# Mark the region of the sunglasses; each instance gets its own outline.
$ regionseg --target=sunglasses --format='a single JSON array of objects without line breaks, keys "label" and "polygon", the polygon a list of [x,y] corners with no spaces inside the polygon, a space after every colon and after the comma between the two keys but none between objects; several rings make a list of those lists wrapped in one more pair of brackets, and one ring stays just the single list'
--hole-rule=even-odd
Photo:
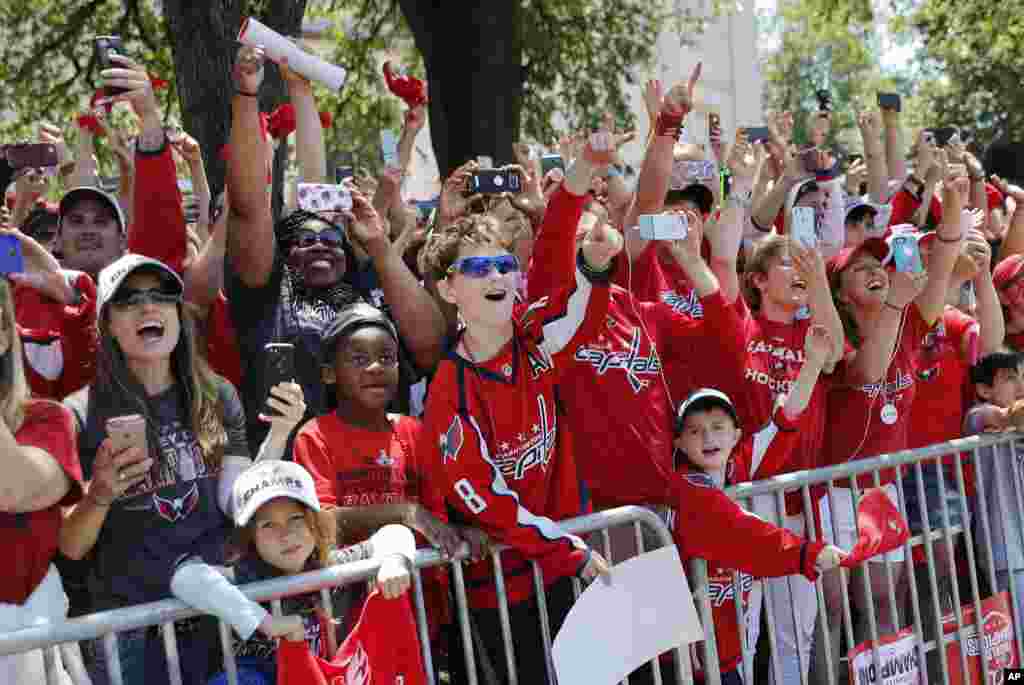
[{"label": "sunglasses", "polygon": [[341,230],[337,228],[328,228],[319,232],[307,229],[300,230],[296,235],[293,244],[300,248],[308,248],[318,243],[330,248],[341,248],[345,243],[345,237]]},{"label": "sunglasses", "polygon": [[163,287],[162,288],[146,289],[122,288],[117,291],[111,299],[111,304],[122,307],[133,307],[148,304],[175,304],[180,303],[182,299],[180,291]]},{"label": "sunglasses", "polygon": [[473,278],[483,278],[489,275],[493,267],[501,275],[518,272],[520,268],[518,259],[513,255],[503,255],[492,257],[465,257],[457,259],[447,270],[448,274],[460,273],[465,276]]}]

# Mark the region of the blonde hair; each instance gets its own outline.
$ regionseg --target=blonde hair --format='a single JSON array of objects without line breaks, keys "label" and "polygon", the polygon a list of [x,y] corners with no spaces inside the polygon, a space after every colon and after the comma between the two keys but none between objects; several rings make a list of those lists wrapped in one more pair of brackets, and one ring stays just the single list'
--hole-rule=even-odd
[{"label": "blonde hair", "polygon": [[750,255],[745,261],[743,277],[741,281],[741,286],[744,298],[752,312],[761,309],[762,295],[755,283],[756,275],[767,276],[772,260],[780,258],[783,252],[789,248],[790,244],[789,237],[772,233],[756,244]]},{"label": "blonde hair", "polygon": [[25,417],[25,407],[31,396],[25,373],[20,338],[17,331],[14,303],[11,286],[6,279],[0,278],[0,306],[2,306],[2,334],[7,336],[8,347],[6,353],[0,359],[0,414],[13,434],[20,428]]}]

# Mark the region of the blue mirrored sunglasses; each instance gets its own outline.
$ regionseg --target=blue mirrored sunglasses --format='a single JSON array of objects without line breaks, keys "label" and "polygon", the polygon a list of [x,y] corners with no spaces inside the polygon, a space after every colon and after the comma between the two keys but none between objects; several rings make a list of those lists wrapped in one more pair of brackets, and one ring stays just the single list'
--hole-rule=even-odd
[{"label": "blue mirrored sunglasses", "polygon": [[500,255],[502,256],[487,257],[479,256],[458,258],[447,270],[450,275],[456,272],[471,278],[482,278],[488,276],[493,268],[501,275],[517,272],[521,269],[518,260],[514,255]]}]

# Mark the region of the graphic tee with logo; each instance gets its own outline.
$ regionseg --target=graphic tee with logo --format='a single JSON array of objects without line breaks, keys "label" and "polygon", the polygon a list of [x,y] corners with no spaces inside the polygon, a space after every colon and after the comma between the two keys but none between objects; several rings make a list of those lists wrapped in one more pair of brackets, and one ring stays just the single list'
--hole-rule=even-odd
[{"label": "graphic tee with logo", "polygon": [[[209,564],[222,563],[225,543],[232,526],[218,506],[217,492],[220,465],[201,449],[195,434],[187,425],[183,398],[177,385],[151,399],[158,440],[149,449],[155,462],[145,480],[129,490],[114,502],[104,522],[91,556],[90,590],[97,610],[159,600],[170,596],[169,583],[177,564],[189,557],[200,557]],[[78,421],[80,455],[85,479],[91,479],[98,446],[106,437],[105,422],[98,416],[89,416],[88,388],[64,400]],[[235,388],[219,377],[218,393],[227,440],[224,455],[248,456],[245,434],[245,418]]]}]

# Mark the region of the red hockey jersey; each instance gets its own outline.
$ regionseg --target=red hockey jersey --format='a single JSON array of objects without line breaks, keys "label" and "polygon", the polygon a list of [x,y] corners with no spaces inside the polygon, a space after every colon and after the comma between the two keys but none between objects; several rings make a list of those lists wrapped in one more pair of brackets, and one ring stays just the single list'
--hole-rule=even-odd
[{"label": "red hockey jersey", "polygon": [[[517,306],[513,316],[513,337],[493,359],[475,365],[451,351],[440,364],[432,382],[426,407],[420,462],[424,467],[423,504],[436,514],[482,528],[493,540],[513,548],[503,555],[503,572],[510,602],[519,602],[532,594],[531,559],[540,563],[547,584],[581,571],[590,552],[580,539],[563,531],[556,521],[581,514],[582,506],[570,436],[559,406],[555,387],[573,349],[593,337],[607,316],[608,283],[593,283],[577,268],[575,286],[554,296],[541,298],[527,306]],[[468,567],[467,586],[471,606],[497,607],[491,561],[487,560]]]}]

